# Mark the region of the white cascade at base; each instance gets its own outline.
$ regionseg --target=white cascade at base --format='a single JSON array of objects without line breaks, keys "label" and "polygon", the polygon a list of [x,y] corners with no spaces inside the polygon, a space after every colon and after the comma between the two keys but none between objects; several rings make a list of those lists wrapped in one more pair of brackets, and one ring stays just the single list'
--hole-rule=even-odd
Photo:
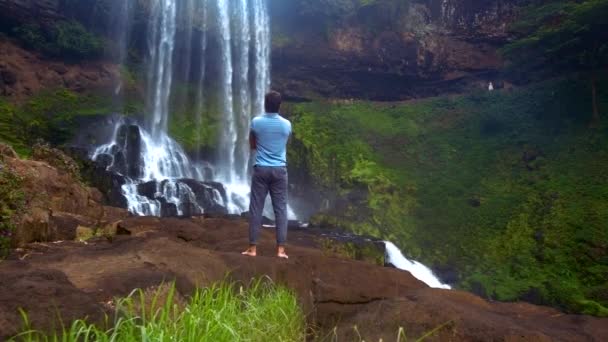
[{"label": "white cascade at base", "polygon": [[417,261],[412,261],[406,258],[402,253],[400,249],[391,242],[385,240],[385,245],[387,258],[387,262],[395,266],[396,268],[410,272],[414,277],[423,282],[432,288],[451,289],[451,286],[442,283],[429,268]]},{"label": "white cascade at base", "polygon": [[[161,198],[168,203],[174,204],[176,208],[178,217],[185,214],[181,203],[196,203],[194,191],[180,179],[192,179],[204,181],[203,169],[205,165],[192,164],[188,157],[179,144],[161,131],[159,140],[152,139],[151,135],[142,127],[122,118],[116,121],[113,134],[109,142],[98,147],[91,152],[90,159],[96,162],[102,156],[112,159],[106,168],[125,177],[125,184],[121,186],[122,193],[126,198],[130,212],[140,216],[163,216],[161,210]],[[137,132],[140,138],[139,153],[129,160],[126,156],[123,160],[123,167],[117,166],[116,153],[126,154],[134,146],[129,146],[129,141],[125,136],[125,129],[128,133],[128,127],[137,127]],[[138,186],[151,181],[157,181],[154,200],[138,194]],[[234,213],[242,211],[242,204],[229,202],[225,203],[218,190],[212,189],[215,202],[222,206],[232,208]],[[204,208],[196,206],[189,209],[195,213],[204,213]],[[134,170],[138,175],[133,175],[123,169]]]}]

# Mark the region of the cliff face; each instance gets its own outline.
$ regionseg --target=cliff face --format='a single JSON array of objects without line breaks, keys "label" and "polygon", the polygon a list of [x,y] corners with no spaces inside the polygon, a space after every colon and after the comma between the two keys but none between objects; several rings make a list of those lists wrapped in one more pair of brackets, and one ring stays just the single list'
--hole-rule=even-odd
[{"label": "cliff face", "polygon": [[[267,0],[271,14],[273,42],[272,61],[273,87],[282,91],[293,99],[322,97],[341,98],[358,98],[378,100],[399,100],[461,91],[475,87],[481,88],[500,78],[498,71],[504,64],[497,51],[509,38],[507,27],[517,14],[518,7],[529,0],[378,0],[362,2],[357,0]],[[37,24],[51,23],[61,18],[76,18],[90,29],[102,34],[108,30],[106,17],[101,18],[103,11],[93,10],[98,7],[95,1],[70,5],[60,0],[0,0],[0,26],[25,24],[34,20]],[[145,41],[145,31],[134,29],[132,43],[141,51],[145,50],[136,43]],[[111,0],[107,8],[113,8]]]},{"label": "cliff face", "polygon": [[424,0],[403,2],[407,5],[389,6],[390,1],[376,1],[343,18],[325,17],[303,13],[297,7],[279,4],[277,0],[271,0],[271,9],[273,17],[273,77],[275,86],[294,98],[315,96],[347,98],[366,98],[378,100],[397,100],[463,90],[465,88],[487,86],[488,82],[496,80],[503,63],[497,51],[510,37],[506,27],[514,18],[521,0]]}]

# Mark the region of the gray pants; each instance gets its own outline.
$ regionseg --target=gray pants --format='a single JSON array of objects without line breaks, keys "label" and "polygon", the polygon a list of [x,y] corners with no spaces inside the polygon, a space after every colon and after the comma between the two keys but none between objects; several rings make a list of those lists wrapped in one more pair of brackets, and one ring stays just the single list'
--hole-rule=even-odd
[{"label": "gray pants", "polygon": [[262,223],[262,217],[266,196],[270,193],[275,216],[277,245],[282,246],[286,243],[287,235],[287,227],[288,221],[287,217],[288,175],[286,167],[273,167],[255,166],[253,172],[251,189],[250,206],[249,236],[251,245],[256,245],[259,233]]}]

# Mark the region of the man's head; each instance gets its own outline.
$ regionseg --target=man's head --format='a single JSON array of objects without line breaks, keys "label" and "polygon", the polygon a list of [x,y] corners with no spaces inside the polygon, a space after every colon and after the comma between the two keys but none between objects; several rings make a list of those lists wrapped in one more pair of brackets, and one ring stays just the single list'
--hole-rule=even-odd
[{"label": "man's head", "polygon": [[265,95],[265,111],[268,113],[278,113],[282,102],[282,97],[280,93],[275,91],[271,91]]}]

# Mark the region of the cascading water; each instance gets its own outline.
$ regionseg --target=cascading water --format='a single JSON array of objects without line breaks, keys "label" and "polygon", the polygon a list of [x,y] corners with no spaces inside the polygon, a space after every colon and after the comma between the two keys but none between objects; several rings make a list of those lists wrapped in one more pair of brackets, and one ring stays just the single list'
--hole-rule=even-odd
[{"label": "cascading water", "polygon": [[386,255],[387,262],[395,266],[396,268],[410,272],[414,277],[423,282],[429,286],[434,288],[451,289],[449,285],[441,283],[441,281],[433,274],[432,270],[419,262],[409,260],[404,256],[399,248],[389,241],[385,241]]},{"label": "cascading water", "polygon": [[[265,0],[150,0],[147,36],[148,55],[147,64],[147,96],[145,120],[142,125],[132,121],[118,120],[108,143],[91,150],[91,159],[105,161],[108,169],[125,177],[122,191],[127,200],[130,211],[136,214],[161,216],[172,214],[181,215],[204,212],[213,206],[208,201],[217,202],[215,208],[224,207],[228,212],[238,213],[247,209],[249,188],[250,152],[247,143],[251,118],[263,113],[263,98],[269,87],[270,29]],[[181,81],[196,86],[194,106],[199,112],[193,123],[199,133],[203,124],[202,113],[207,103],[213,100],[219,103],[221,120],[217,156],[213,166],[200,160],[192,161],[183,149],[167,134],[171,118],[170,107],[175,98],[173,93],[174,75],[181,75]],[[208,59],[217,62],[213,67],[219,69],[213,83],[208,80]],[[127,39],[116,39],[118,43],[126,45],[120,51],[126,51]],[[134,0],[127,0],[124,9],[130,9]],[[208,48],[213,36],[214,49]],[[222,182],[221,187],[211,181]],[[202,188],[204,196],[198,193]],[[124,62],[124,55],[119,62]]]}]

